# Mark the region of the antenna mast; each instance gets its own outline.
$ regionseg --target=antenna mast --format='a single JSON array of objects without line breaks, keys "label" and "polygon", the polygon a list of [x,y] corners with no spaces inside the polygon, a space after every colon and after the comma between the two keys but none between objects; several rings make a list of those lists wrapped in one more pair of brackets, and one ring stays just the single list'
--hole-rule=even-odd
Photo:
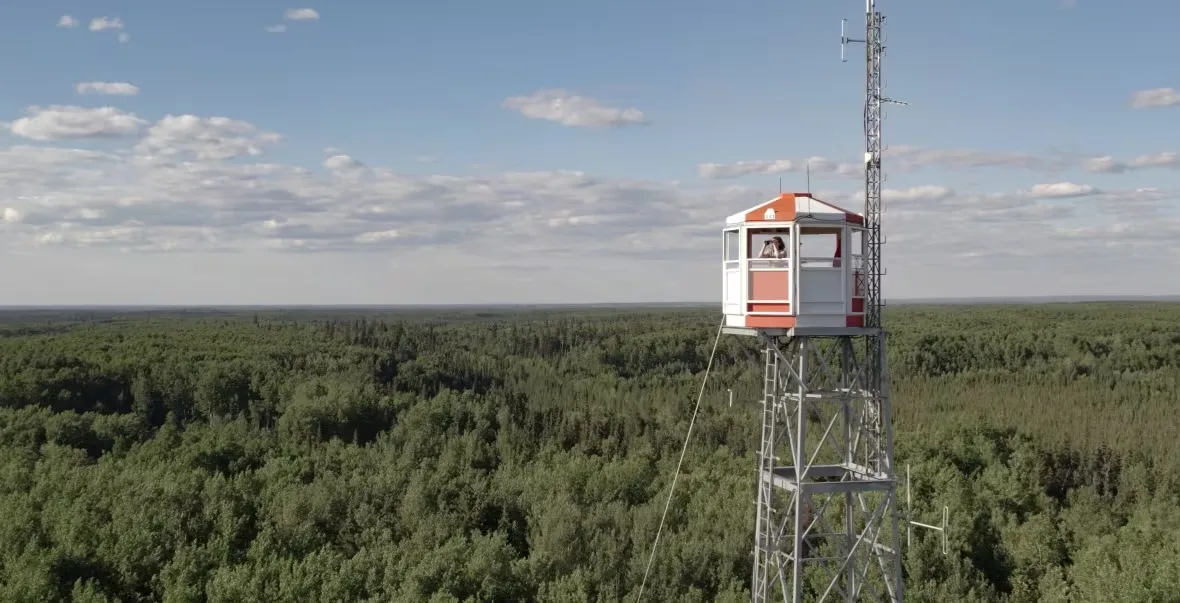
[{"label": "antenna mast", "polygon": [[884,178],[882,170],[882,105],[886,103],[904,105],[908,104],[883,97],[883,91],[881,61],[884,54],[883,35],[884,16],[876,10],[876,0],[866,0],[866,34],[864,39],[853,39],[845,35],[846,19],[841,22],[841,60],[846,63],[845,49],[848,43],[863,43],[866,49],[866,93],[864,113],[864,128],[866,147],[864,156],[865,168],[865,196],[864,217],[866,229],[867,247],[864,263],[866,299],[865,304],[865,327],[882,327],[881,317],[884,300],[881,289],[883,269],[881,258],[881,248],[885,241],[881,233],[881,219],[883,211],[881,192]]}]

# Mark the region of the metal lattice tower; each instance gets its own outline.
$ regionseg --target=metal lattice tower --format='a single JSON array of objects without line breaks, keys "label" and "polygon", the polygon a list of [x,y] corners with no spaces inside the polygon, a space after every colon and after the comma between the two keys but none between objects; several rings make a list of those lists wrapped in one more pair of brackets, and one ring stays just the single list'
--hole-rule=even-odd
[{"label": "metal lattice tower", "polygon": [[866,287],[866,327],[880,327],[883,302],[881,295],[881,285],[882,269],[880,253],[883,241],[881,237],[881,191],[883,178],[881,169],[882,135],[882,113],[881,56],[883,52],[881,36],[884,17],[875,10],[874,0],[867,0],[865,45],[866,49],[866,100],[864,114],[864,129],[866,142],[865,161],[865,204],[863,213],[868,231],[867,255],[865,259]]},{"label": "metal lattice tower", "polygon": [[883,36],[884,16],[876,10],[876,0],[866,0],[866,34],[864,40],[841,36],[842,61],[844,47],[850,43],[861,43],[865,44],[866,70],[866,91],[864,113],[864,131],[866,146],[864,157],[865,165],[865,202],[863,215],[867,229],[867,251],[864,263],[866,300],[865,327],[882,327],[881,316],[884,301],[881,291],[882,276],[884,272],[881,257],[881,249],[884,243],[881,230],[883,173],[882,168],[882,106],[887,103],[903,105],[907,104],[883,96],[882,59],[884,53]]},{"label": "metal lattice tower", "polygon": [[[887,387],[876,392],[869,387],[870,365],[884,354],[866,352],[867,347],[884,345],[885,337],[879,329],[840,329],[853,334],[825,335],[796,328],[793,335],[759,333],[765,354],[762,441],[760,453],[752,596],[754,602],[785,601],[902,601],[896,484],[892,460],[892,432]],[[886,375],[885,365],[877,374]]]},{"label": "metal lattice tower", "polygon": [[882,96],[881,66],[883,17],[876,9],[875,0],[866,0],[866,35],[864,41],[842,37],[842,48],[851,41],[866,44],[865,159],[865,205],[866,247],[864,260],[865,318],[864,328],[813,330],[795,328],[783,333],[759,332],[765,356],[762,433],[759,457],[752,601],[903,601],[898,501],[893,456],[892,425],[884,331],[882,327],[881,201],[882,105],[891,101]]}]

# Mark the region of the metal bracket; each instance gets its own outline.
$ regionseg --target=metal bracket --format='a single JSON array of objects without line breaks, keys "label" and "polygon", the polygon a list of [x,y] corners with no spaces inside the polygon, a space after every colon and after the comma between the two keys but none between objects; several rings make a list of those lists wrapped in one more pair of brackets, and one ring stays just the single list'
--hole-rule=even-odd
[{"label": "metal bracket", "polygon": [[846,29],[847,19],[841,19],[841,62],[848,62],[845,53],[846,46],[851,43],[865,43],[866,40],[849,38],[846,34]]},{"label": "metal bracket", "polygon": [[912,548],[912,527],[914,526],[936,531],[941,533],[941,549],[943,556],[947,555],[949,550],[947,536],[947,530],[949,515],[949,507],[944,505],[942,509],[942,520],[940,526],[935,526],[914,521],[910,519],[912,509],[911,498],[911,485],[910,464],[906,463],[906,501],[907,505],[906,512],[906,543],[907,549]]}]

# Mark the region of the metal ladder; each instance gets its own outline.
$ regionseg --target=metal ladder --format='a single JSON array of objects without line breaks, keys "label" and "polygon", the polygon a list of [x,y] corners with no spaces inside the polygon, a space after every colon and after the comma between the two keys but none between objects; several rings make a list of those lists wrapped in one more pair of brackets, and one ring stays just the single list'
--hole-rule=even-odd
[{"label": "metal ladder", "polygon": [[776,578],[772,556],[778,548],[772,537],[776,523],[774,509],[761,503],[772,494],[773,486],[768,477],[772,472],[776,459],[774,426],[777,411],[779,355],[768,339],[764,350],[765,354],[763,404],[761,439],[758,457],[758,483],[756,505],[757,511],[754,568],[753,580],[751,585],[755,601],[763,600],[761,595],[769,590],[763,583],[771,582]]}]

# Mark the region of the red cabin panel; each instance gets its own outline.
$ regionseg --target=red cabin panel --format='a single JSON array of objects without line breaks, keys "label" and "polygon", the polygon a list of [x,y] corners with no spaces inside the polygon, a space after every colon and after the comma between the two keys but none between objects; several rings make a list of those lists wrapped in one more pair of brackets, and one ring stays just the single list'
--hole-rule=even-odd
[{"label": "red cabin panel", "polygon": [[745,321],[746,327],[751,328],[782,328],[786,329],[793,328],[796,323],[796,318],[787,316],[746,316]]},{"label": "red cabin panel", "polygon": [[750,313],[768,312],[775,313],[790,313],[790,304],[762,303],[749,303],[747,306],[747,312]]}]

